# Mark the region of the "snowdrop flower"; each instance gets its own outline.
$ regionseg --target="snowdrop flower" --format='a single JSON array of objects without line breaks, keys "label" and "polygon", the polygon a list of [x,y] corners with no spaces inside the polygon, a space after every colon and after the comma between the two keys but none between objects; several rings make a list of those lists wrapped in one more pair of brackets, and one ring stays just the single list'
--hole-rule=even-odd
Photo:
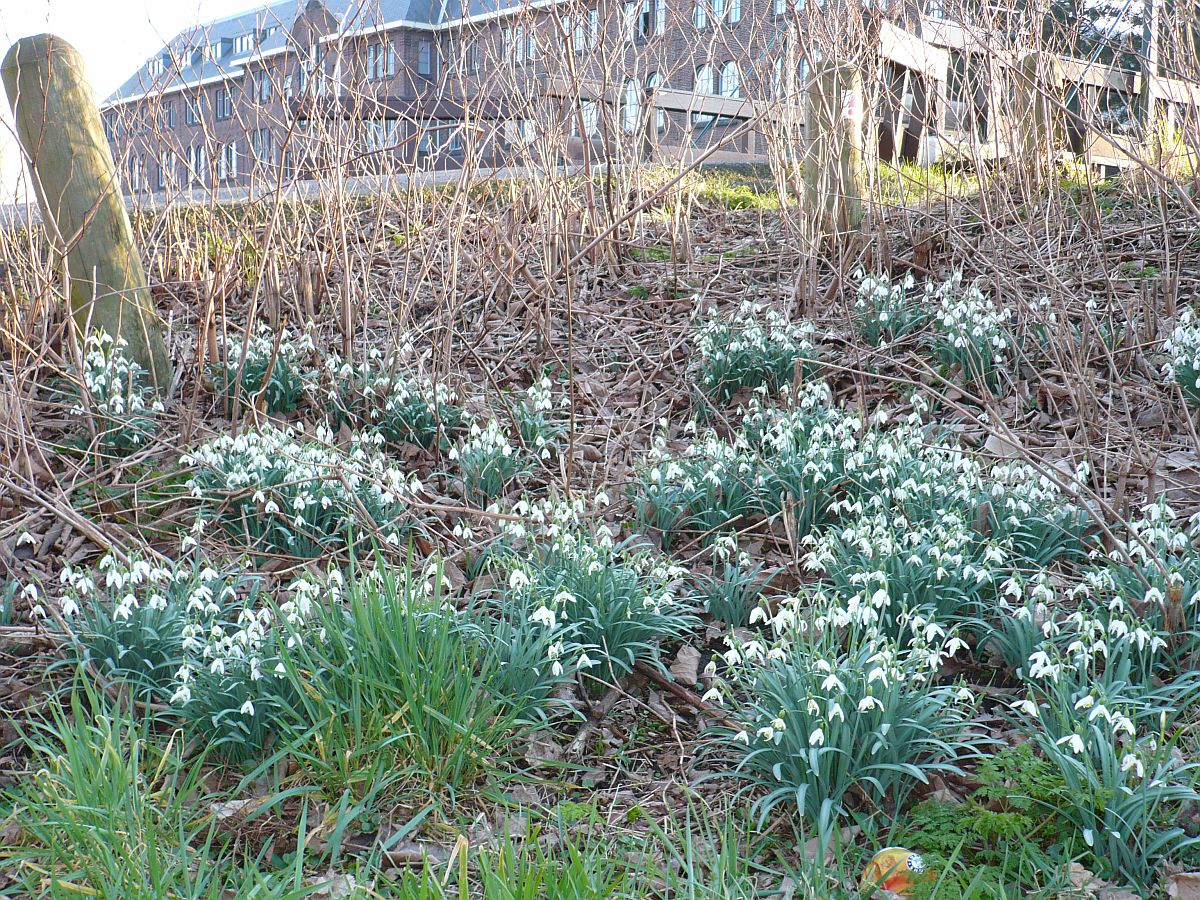
[{"label": "snowdrop flower", "polygon": [[1121,769],[1122,773],[1133,771],[1138,779],[1144,778],[1145,772],[1143,763],[1136,754],[1128,753],[1123,756],[1121,763]]},{"label": "snowdrop flower", "polygon": [[1039,713],[1039,707],[1031,700],[1027,698],[1010,704],[1012,709],[1019,711],[1032,718],[1038,717]]},{"label": "snowdrop flower", "polygon": [[1061,738],[1056,741],[1056,746],[1061,746],[1067,743],[1073,755],[1080,755],[1084,752],[1085,746],[1082,738],[1077,734],[1071,734]]}]

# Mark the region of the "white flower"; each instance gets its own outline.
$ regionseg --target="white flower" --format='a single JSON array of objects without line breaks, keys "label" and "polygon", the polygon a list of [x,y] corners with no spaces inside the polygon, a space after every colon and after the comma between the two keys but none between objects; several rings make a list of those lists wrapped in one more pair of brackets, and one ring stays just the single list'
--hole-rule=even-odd
[{"label": "white flower", "polygon": [[255,712],[255,708],[251,700],[247,699],[240,709],[240,713],[243,715],[254,716]]},{"label": "white flower", "polygon": [[1015,702],[1011,704],[1011,708],[1021,712],[1032,718],[1036,718],[1039,714],[1039,707],[1030,699],[1026,699]]},{"label": "white flower", "polygon": [[1085,746],[1081,737],[1077,734],[1071,734],[1061,738],[1056,742],[1056,746],[1061,746],[1064,744],[1069,744],[1072,754],[1079,755],[1084,752]]},{"label": "white flower", "polygon": [[1133,770],[1139,779],[1144,777],[1144,766],[1141,760],[1133,753],[1128,753],[1123,756],[1121,764],[1121,771],[1124,773]]},{"label": "white flower", "polygon": [[815,747],[823,745],[825,741],[824,731],[819,726],[812,731],[808,737],[808,743],[810,747]]}]

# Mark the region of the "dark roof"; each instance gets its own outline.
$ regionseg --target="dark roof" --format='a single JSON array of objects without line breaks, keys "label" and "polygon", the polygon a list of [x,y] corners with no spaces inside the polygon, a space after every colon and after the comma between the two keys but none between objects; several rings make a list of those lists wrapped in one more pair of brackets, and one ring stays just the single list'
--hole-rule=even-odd
[{"label": "dark roof", "polygon": [[[292,25],[305,7],[305,0],[283,1],[189,28],[172,38],[164,48],[143,63],[136,72],[104,101],[105,106],[150,94],[238,75],[247,59],[287,49]],[[345,33],[368,31],[391,23],[404,22],[419,26],[432,27],[463,19],[464,13],[469,18],[518,7],[521,0],[324,0],[323,6],[340,22]],[[233,41],[240,36],[252,35],[269,28],[277,29],[261,41],[255,39],[249,52],[233,52]],[[159,59],[164,60],[163,70],[156,75],[151,67]],[[197,49],[206,46],[212,50],[203,56],[197,54]]]}]

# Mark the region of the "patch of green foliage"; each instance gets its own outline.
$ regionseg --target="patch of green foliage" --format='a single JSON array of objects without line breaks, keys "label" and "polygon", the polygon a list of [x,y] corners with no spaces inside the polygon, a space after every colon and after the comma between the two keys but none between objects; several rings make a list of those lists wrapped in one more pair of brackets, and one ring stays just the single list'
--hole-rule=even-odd
[{"label": "patch of green foliage", "polygon": [[961,804],[929,799],[914,806],[892,840],[922,854],[935,874],[947,872],[938,891],[917,892],[912,896],[962,897],[971,879],[982,877],[983,881],[1019,895],[1024,891],[1049,887],[1045,879],[1084,849],[1069,821],[1055,814],[1057,808],[1074,802],[1067,792],[1066,784],[1053,765],[1037,755],[1029,743],[1003,749],[982,761],[976,773],[981,785]]}]

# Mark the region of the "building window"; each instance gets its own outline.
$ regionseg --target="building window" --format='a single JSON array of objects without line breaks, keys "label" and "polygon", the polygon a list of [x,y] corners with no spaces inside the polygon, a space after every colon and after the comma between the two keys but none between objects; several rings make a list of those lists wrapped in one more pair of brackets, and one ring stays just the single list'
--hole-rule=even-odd
[{"label": "building window", "polygon": [[946,19],[946,9],[944,0],[926,0],[925,9],[926,16],[937,19]]},{"label": "building window", "polygon": [[378,152],[394,148],[397,143],[399,121],[393,117],[386,119],[372,119],[364,122],[364,142],[367,152]]},{"label": "building window", "polygon": [[188,126],[196,126],[199,122],[199,112],[195,101],[191,99],[185,99],[184,103],[185,107],[185,121]]},{"label": "building window", "polygon": [[427,39],[422,39],[419,44],[418,51],[418,74],[425,77],[433,77],[433,45],[431,40]]},{"label": "building window", "polygon": [[694,93],[698,95],[711,95],[716,93],[714,71],[712,65],[706,64],[696,69],[694,85]]},{"label": "building window", "polygon": [[219,88],[215,94],[215,117],[218,121],[230,119],[232,115],[232,101],[229,89],[225,88]]},{"label": "building window", "polygon": [[236,180],[238,173],[238,154],[236,141],[231,141],[220,148],[217,163],[217,177],[219,181],[231,181]]},{"label": "building window", "polygon": [[436,134],[436,120],[425,119],[421,121],[420,134],[418,139],[417,152],[420,154],[430,154],[434,145],[434,141]]},{"label": "building window", "polygon": [[787,14],[788,4],[787,0],[774,0],[773,6],[775,15],[780,16]]},{"label": "building window", "polygon": [[445,137],[445,147],[448,153],[462,153],[462,147],[461,132],[458,120],[448,120],[444,131]]},{"label": "building window", "polygon": [[725,0],[710,0],[711,19],[714,23],[718,23],[723,20],[725,13]]},{"label": "building window", "polygon": [[628,41],[646,40],[655,34],[665,33],[666,17],[666,9],[665,0],[630,0],[625,4],[626,28],[626,37]]},{"label": "building window", "polygon": [[536,30],[532,24],[528,28],[527,35],[526,56],[529,61],[535,61],[538,57],[538,47]]},{"label": "building window", "polygon": [[366,72],[368,80],[383,80],[395,75],[395,53],[393,45],[388,42],[367,45]]},{"label": "building window", "polygon": [[286,99],[291,100],[293,97],[293,75],[286,75],[284,82],[284,94]]},{"label": "building window", "polygon": [[589,136],[593,136],[598,132],[599,123],[600,105],[595,101],[583,101],[583,108],[582,113],[584,132]]},{"label": "building window", "polygon": [[694,7],[693,14],[693,20],[694,26],[698,29],[703,29],[707,27],[708,21],[708,15],[707,0],[697,0]]},{"label": "building window", "polygon": [[204,144],[197,146],[188,146],[188,164],[190,176],[190,180],[201,184],[205,183],[208,177],[208,159],[207,148]]},{"label": "building window", "polygon": [[257,73],[256,77],[257,93],[257,101],[260,103],[267,103],[271,101],[272,97],[272,84],[270,74],[264,70]]},{"label": "building window", "polygon": [[533,144],[535,134],[533,121],[528,119],[506,119],[504,125],[505,142],[512,148],[523,149]]},{"label": "building window", "polygon": [[730,60],[721,67],[719,91],[720,95],[729,98],[736,99],[741,97],[740,72],[737,62]]},{"label": "building window", "polygon": [[636,130],[640,114],[641,98],[641,89],[636,79],[631,79],[625,82],[623,102],[621,112],[622,127],[625,132],[632,132]]},{"label": "building window", "polygon": [[138,192],[141,188],[142,161],[135,156],[130,158],[129,163],[129,186],[130,192]]},{"label": "building window", "polygon": [[513,34],[513,64],[521,64],[524,62],[527,48],[524,25],[519,25],[515,27]]},{"label": "building window", "polygon": [[253,48],[254,37],[253,32],[239,35],[233,39],[232,52],[236,55],[248,54]]},{"label": "building window", "polygon": [[505,64],[512,63],[511,55],[512,51],[511,42],[511,31],[510,27],[506,26],[501,31],[501,52],[502,59]]},{"label": "building window", "polygon": [[[661,109],[655,108],[655,126],[657,131],[662,133],[666,128],[667,120],[665,111]],[[647,76],[646,85],[648,89],[652,90],[662,87],[662,77],[660,73],[656,72],[652,72]]]},{"label": "building window", "polygon": [[656,34],[663,34],[665,30],[666,16],[666,9],[665,0],[630,0],[625,6],[629,27],[629,40],[645,40]]},{"label": "building window", "polygon": [[265,127],[255,130],[252,140],[252,150],[257,161],[263,165],[274,165],[276,153],[273,134],[270,129]]},{"label": "building window", "polygon": [[728,20],[730,24],[736,24],[741,21],[742,13],[742,7],[741,0],[729,0]]}]

